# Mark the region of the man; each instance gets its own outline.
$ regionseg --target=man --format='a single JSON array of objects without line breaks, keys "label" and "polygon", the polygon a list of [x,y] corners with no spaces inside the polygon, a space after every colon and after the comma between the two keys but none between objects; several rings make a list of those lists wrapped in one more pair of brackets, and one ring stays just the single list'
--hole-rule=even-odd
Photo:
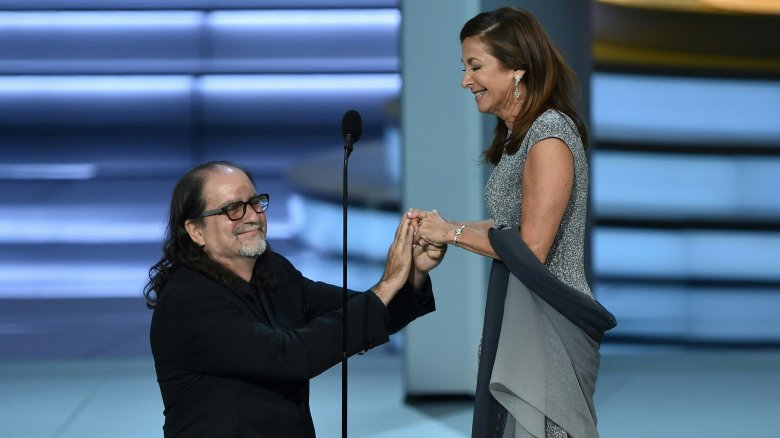
[{"label": "man", "polygon": [[[250,173],[230,162],[212,162],[196,167],[181,178],[174,189],[162,259],[150,269],[150,279],[145,289],[148,306],[154,309],[150,334],[151,346],[165,410],[164,436],[255,437],[315,437],[309,406],[309,380],[342,360],[342,288],[306,279],[284,258],[266,245],[268,195],[257,193]],[[350,292],[348,315],[348,351],[350,355],[388,341],[388,336],[414,319],[434,310],[434,300],[427,272],[441,262],[445,248],[413,245],[414,220],[407,214],[402,219],[388,253],[385,271],[379,282],[365,293]]]}]

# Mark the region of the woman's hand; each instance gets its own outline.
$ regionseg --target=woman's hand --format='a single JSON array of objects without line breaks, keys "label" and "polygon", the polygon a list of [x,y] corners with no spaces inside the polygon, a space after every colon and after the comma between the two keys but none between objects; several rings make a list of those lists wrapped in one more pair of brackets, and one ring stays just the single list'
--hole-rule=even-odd
[{"label": "woman's hand", "polygon": [[457,227],[446,220],[435,210],[424,212],[417,217],[421,217],[416,232],[415,239],[418,244],[425,242],[436,245],[446,245],[452,242],[455,231]]}]

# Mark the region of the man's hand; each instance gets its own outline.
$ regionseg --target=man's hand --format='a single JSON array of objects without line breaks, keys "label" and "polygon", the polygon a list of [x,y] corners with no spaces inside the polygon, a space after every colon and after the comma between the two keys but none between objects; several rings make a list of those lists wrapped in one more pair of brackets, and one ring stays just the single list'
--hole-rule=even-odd
[{"label": "man's hand", "polygon": [[411,223],[411,219],[404,215],[397,229],[394,240],[390,246],[387,257],[385,270],[381,280],[372,289],[385,305],[389,304],[399,290],[403,287],[410,275],[412,264],[413,229]]},{"label": "man's hand", "polygon": [[436,267],[443,259],[447,249],[447,244],[433,244],[422,238],[417,233],[423,219],[429,212],[414,209],[410,209],[407,213],[407,217],[412,220],[411,224],[415,233],[414,239],[415,243],[413,249],[413,268],[410,276],[410,280],[416,289],[424,286],[426,278],[428,272]]},{"label": "man's hand", "polygon": [[436,267],[443,259],[447,249],[447,245],[438,245],[425,242],[422,244],[415,244],[413,248],[413,258],[414,268],[421,273],[425,274]]}]

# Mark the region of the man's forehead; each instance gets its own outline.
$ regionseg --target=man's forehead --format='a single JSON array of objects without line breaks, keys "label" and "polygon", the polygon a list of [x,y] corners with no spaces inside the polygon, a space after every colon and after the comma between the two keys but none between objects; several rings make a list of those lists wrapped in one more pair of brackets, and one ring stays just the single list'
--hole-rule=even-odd
[{"label": "man's forehead", "polygon": [[223,166],[221,165],[208,170],[205,177],[206,179],[206,183],[214,185],[219,184],[239,184],[249,180],[248,176],[241,170],[233,167]]},{"label": "man's forehead", "polygon": [[246,196],[254,194],[254,188],[251,182],[245,173],[239,169],[229,167],[221,167],[214,169],[206,175],[204,187],[204,193],[208,199],[221,202],[228,201],[239,200]]}]

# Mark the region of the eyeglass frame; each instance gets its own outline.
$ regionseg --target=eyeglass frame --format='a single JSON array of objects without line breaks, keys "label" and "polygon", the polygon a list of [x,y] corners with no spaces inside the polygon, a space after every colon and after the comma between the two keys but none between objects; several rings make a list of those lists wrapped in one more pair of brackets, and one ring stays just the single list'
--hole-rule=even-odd
[{"label": "eyeglass frame", "polygon": [[[246,201],[240,201],[232,202],[220,208],[205,211],[198,216],[201,218],[223,214],[231,221],[237,221],[242,219],[246,214],[247,206],[252,204],[254,200],[258,199],[259,201],[257,205],[260,209],[259,211],[252,206],[252,210],[259,214],[266,211],[270,203],[270,198],[269,194],[266,193],[262,194],[258,194],[251,197]],[[234,219],[227,213],[231,208],[235,208],[238,204],[242,204],[243,206],[242,214],[238,217]],[[262,202],[264,197],[265,203]]]}]

